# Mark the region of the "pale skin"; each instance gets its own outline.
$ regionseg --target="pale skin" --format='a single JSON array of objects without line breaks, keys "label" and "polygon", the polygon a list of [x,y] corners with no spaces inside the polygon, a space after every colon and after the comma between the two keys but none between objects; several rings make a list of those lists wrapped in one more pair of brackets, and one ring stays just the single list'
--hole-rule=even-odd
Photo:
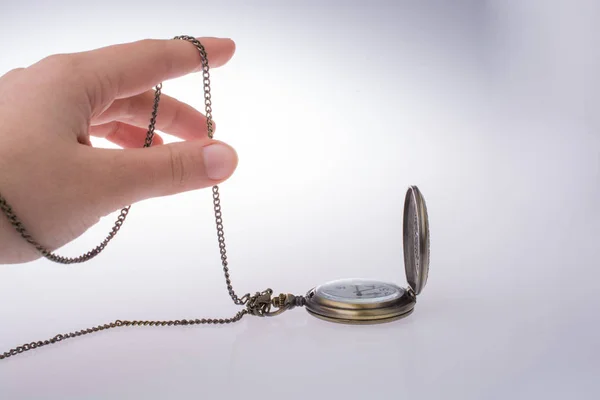
[{"label": "pale skin", "polygon": [[[103,217],[142,200],[210,187],[228,179],[237,167],[238,157],[233,148],[225,143],[208,138],[206,118],[201,112],[163,93],[161,97],[156,129],[179,138],[180,142],[165,144],[159,134],[155,135],[152,148],[143,148],[154,100],[154,88],[158,83],[201,71],[201,59],[198,50],[189,42],[178,40],[143,40],[74,54],[52,55],[26,68],[16,68],[0,78],[0,191],[34,239],[51,250],[57,249],[79,237]],[[37,260],[41,255],[16,232],[4,214],[0,212],[0,264],[17,264]],[[223,66],[231,59],[235,51],[235,43],[230,39],[198,38],[206,49],[211,69]],[[121,149],[94,148],[90,142],[90,136],[104,138],[118,145]]]}]

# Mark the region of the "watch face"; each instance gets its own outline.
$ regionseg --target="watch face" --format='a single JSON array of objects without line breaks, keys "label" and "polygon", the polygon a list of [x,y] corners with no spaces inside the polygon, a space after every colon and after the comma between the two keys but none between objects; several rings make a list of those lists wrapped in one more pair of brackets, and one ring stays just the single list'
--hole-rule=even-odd
[{"label": "watch face", "polygon": [[389,301],[402,297],[405,291],[397,286],[377,281],[357,279],[348,279],[346,280],[340,280],[327,283],[316,288],[315,294],[329,300],[343,303],[354,304],[368,304]]}]

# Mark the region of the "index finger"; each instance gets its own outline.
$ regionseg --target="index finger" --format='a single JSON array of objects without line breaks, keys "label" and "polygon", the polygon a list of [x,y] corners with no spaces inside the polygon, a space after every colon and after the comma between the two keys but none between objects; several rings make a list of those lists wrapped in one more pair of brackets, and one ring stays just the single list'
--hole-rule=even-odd
[{"label": "index finger", "polygon": [[[93,103],[101,103],[91,105],[93,110],[102,109],[115,99],[128,97],[142,93],[163,81],[185,75],[202,69],[202,60],[198,49],[191,43],[185,40],[161,39],[146,39],[130,43],[114,45],[94,50],[76,54],[78,59],[77,63],[86,76],[84,80],[88,93],[95,92],[89,97]],[[206,49],[209,68],[219,67],[228,62],[235,52],[235,44],[231,39],[211,38],[196,38]]]}]

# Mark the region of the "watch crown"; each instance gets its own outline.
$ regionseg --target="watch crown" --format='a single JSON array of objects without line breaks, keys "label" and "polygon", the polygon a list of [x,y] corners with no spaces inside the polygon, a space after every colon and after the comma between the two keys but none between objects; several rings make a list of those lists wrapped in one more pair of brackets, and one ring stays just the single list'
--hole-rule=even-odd
[{"label": "watch crown", "polygon": [[280,308],[284,306],[287,296],[286,294],[281,293],[279,296],[272,299],[272,305],[277,308]]}]

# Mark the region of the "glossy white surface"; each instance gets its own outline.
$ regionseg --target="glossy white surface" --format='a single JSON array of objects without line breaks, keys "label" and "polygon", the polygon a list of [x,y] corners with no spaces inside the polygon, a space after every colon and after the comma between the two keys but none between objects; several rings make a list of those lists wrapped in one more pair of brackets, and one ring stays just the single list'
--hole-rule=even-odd
[{"label": "glossy white surface", "polygon": [[[405,284],[402,249],[402,206],[407,185],[418,184],[427,202],[431,227],[431,264],[428,282],[411,317],[377,327],[336,325],[313,318],[300,308],[273,319],[251,318],[229,326],[144,327],[124,328],[66,341],[0,362],[0,398],[10,400],[233,398],[254,399],[384,398],[405,399],[600,399],[600,320],[598,292],[600,277],[600,157],[598,5],[593,2],[426,2],[363,4],[306,1],[239,4],[232,2],[35,2],[22,1],[3,5],[0,20],[1,73],[57,52],[74,51],[148,37],[170,37],[180,34],[231,36],[237,43],[237,54],[228,66],[213,73],[213,114],[218,125],[216,136],[234,145],[241,156],[238,172],[221,188],[224,224],[234,287],[240,294],[264,289],[302,294],[311,287],[336,278],[361,277]],[[119,319],[173,319],[233,316],[238,310],[227,295],[220,264],[209,190],[148,201],[134,206],[122,230],[103,255],[85,265],[63,266],[41,261],[19,266],[0,266],[0,351],[28,342]],[[166,83],[163,91],[201,109],[202,99],[198,75]],[[59,253],[73,256],[94,247],[112,226],[112,215]]]}]

